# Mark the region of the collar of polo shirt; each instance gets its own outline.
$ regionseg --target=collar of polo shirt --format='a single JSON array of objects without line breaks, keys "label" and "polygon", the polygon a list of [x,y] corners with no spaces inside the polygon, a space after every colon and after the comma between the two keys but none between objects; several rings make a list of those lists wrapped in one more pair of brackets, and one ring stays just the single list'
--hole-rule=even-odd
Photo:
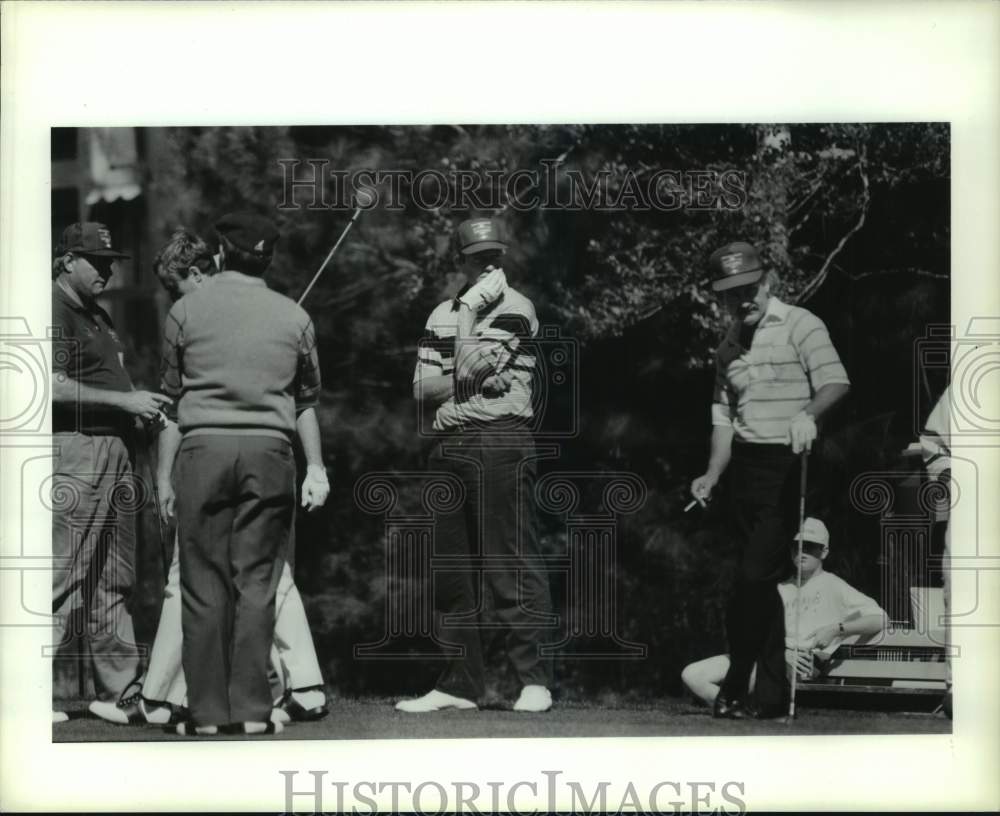
[{"label": "collar of polo shirt", "polygon": [[[757,329],[769,324],[782,323],[787,319],[791,306],[783,302],[772,294],[769,298],[763,315],[753,330],[755,334]],[[743,327],[739,320],[734,320],[726,337],[728,342],[742,348],[740,341],[741,332]]]},{"label": "collar of polo shirt", "polygon": [[789,305],[783,302],[773,295],[770,295],[764,314],[760,322],[761,325],[767,322],[783,322],[787,317],[790,309]]}]

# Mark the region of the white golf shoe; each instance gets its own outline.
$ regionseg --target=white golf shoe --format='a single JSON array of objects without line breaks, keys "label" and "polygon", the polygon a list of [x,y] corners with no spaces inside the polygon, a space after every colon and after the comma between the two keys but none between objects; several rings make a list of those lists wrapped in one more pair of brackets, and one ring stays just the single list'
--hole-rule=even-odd
[{"label": "white golf shoe", "polygon": [[93,701],[89,706],[89,711],[96,716],[106,721],[121,725],[149,724],[158,725],[175,724],[178,720],[169,706],[150,704],[140,697],[133,696],[117,702]]},{"label": "white golf shoe", "polygon": [[519,697],[513,706],[514,711],[525,712],[544,712],[549,710],[552,705],[552,700],[550,692],[546,687],[539,685],[528,685],[523,688]]},{"label": "white golf shoe", "polygon": [[169,706],[164,706],[149,704],[144,699],[140,703],[140,709],[144,716],[147,723],[157,725],[168,725],[174,718],[174,713]]},{"label": "white golf shoe", "polygon": [[52,720],[53,724],[60,723],[68,721],[68,716],[65,712],[53,710],[52,715]]},{"label": "white golf shoe", "polygon": [[419,698],[401,701],[396,704],[396,710],[411,713],[423,713],[452,708],[460,710],[477,710],[477,704],[470,700],[450,695],[437,690],[433,690]]}]

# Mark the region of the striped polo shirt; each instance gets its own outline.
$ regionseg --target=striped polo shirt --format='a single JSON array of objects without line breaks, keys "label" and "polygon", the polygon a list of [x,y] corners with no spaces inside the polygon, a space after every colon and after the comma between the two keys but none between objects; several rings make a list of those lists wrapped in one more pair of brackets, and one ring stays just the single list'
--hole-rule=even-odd
[{"label": "striped polo shirt", "polygon": [[744,348],[740,341],[741,323],[735,320],[716,352],[716,380],[712,411],[712,425],[732,426],[738,439],[748,443],[785,444],[790,420],[806,406],[821,387],[830,384],[849,384],[849,379],[823,322],[806,309],[786,304],[772,296],[754,333],[749,348]]},{"label": "striped polo shirt", "polygon": [[[500,396],[490,397],[480,393],[456,393],[437,408],[432,426],[435,431],[446,431],[466,426],[533,417],[532,382],[536,363],[532,340],[539,329],[533,305],[530,300],[509,286],[501,298],[478,313],[473,328],[474,338],[482,353],[488,355],[496,372],[509,371],[512,376],[510,391]],[[418,346],[414,383],[425,377],[453,374],[454,369],[454,350],[457,316],[453,299],[440,304],[432,311]]]}]

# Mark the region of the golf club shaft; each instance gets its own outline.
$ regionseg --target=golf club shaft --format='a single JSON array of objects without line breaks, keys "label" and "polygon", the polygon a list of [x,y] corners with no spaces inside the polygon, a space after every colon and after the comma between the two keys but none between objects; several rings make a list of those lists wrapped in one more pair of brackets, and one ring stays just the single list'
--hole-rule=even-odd
[{"label": "golf club shaft", "polygon": [[362,211],[361,207],[356,208],[352,217],[344,229],[336,242],[298,300],[297,302],[300,306],[313,287],[343,241]]},{"label": "golf club shaft", "polygon": [[795,707],[798,671],[801,605],[801,588],[802,578],[801,559],[803,547],[805,512],[805,504],[807,481],[808,449],[802,449],[800,464],[799,509],[799,523],[797,543],[796,572],[796,605],[794,643],[794,655],[788,716],[791,719],[795,717]]}]

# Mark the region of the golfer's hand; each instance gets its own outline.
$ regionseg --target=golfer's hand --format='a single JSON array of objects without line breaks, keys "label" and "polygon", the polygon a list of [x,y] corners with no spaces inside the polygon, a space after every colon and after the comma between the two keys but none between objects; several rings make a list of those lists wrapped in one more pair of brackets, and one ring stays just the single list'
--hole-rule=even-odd
[{"label": "golfer's hand", "polygon": [[803,411],[798,414],[791,420],[786,438],[786,443],[790,443],[794,453],[798,454],[804,450],[811,450],[812,442],[817,438],[817,430],[815,422],[812,416]]},{"label": "golfer's hand", "polygon": [[717,483],[718,479],[709,473],[707,473],[693,480],[691,484],[691,496],[703,506],[710,499],[712,490]]},{"label": "golfer's hand", "polygon": [[501,396],[509,391],[512,383],[513,377],[509,370],[486,378],[482,384],[482,393],[488,397],[497,397]]},{"label": "golfer's hand", "polygon": [[175,492],[169,479],[157,481],[157,493],[159,501],[159,510],[161,519],[165,524],[174,517],[175,503]]},{"label": "golfer's hand", "polygon": [[789,672],[797,670],[797,675],[799,679],[807,680],[811,679],[818,674],[811,651],[807,650],[799,650],[796,662],[796,654],[794,650],[786,650],[785,657]]},{"label": "golfer's hand", "polygon": [[172,403],[172,398],[156,392],[138,390],[119,394],[118,406],[123,410],[132,415],[137,416],[148,422],[158,419],[161,414],[161,408]]},{"label": "golfer's hand", "polygon": [[493,268],[459,298],[460,302],[468,306],[472,311],[477,312],[499,298],[506,290],[507,284],[504,272],[501,268]]},{"label": "golfer's hand", "polygon": [[821,649],[826,647],[839,635],[839,627],[835,625],[829,625],[818,628],[808,637],[812,639],[815,647]]},{"label": "golfer's hand", "polygon": [[309,465],[301,488],[301,506],[311,512],[322,506],[327,500],[330,490],[329,482],[324,468],[317,465]]}]

